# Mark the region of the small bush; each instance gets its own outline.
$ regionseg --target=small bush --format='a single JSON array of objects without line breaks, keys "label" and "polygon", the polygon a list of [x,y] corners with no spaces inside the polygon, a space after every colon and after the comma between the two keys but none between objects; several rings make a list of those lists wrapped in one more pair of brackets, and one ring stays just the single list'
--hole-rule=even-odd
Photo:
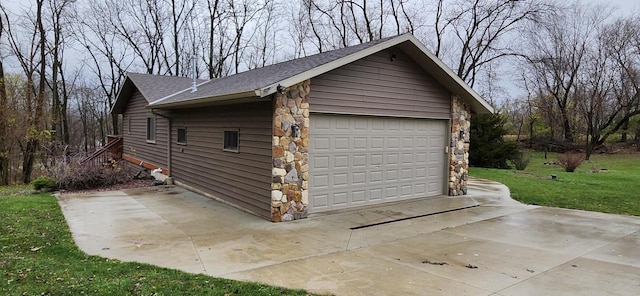
[{"label": "small bush", "polygon": [[32,181],[31,184],[35,190],[40,191],[44,191],[49,192],[54,190],[58,188],[57,184],[55,180],[49,177],[43,176],[41,176]]},{"label": "small bush", "polygon": [[517,169],[515,170],[525,170],[531,160],[530,156],[527,154],[522,152],[518,152],[510,159],[510,163]]},{"label": "small bush", "polygon": [[564,154],[558,155],[558,163],[564,168],[566,172],[574,172],[576,168],[577,168],[581,165],[585,158],[586,154],[582,152],[573,151],[571,152],[565,152]]}]

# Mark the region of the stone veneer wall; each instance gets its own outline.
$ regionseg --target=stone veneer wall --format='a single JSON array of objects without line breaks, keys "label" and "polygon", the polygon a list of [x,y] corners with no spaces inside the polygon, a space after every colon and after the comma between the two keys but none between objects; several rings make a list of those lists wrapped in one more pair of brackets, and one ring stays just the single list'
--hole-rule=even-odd
[{"label": "stone veneer wall", "polygon": [[471,109],[463,100],[458,97],[454,96],[452,100],[452,117],[451,134],[449,172],[449,195],[454,196],[467,194],[467,182],[469,162],[470,123],[471,117]]},{"label": "stone veneer wall", "polygon": [[309,121],[309,103],[310,81],[307,80],[285,89],[283,93],[276,93],[274,103],[272,162],[273,162],[271,192],[271,204],[272,222],[289,221],[307,217],[309,168],[308,159],[308,153],[309,139],[308,135]]}]

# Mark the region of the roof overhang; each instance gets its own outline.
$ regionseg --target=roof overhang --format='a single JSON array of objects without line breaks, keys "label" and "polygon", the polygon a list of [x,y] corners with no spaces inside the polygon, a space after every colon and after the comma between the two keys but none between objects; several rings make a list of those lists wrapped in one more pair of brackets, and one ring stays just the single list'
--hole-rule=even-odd
[{"label": "roof overhang", "polygon": [[261,91],[257,90],[227,94],[210,97],[202,97],[185,101],[181,101],[164,103],[156,101],[149,104],[146,108],[159,109],[170,109],[189,108],[206,106],[231,104],[257,101],[264,97]]},{"label": "roof overhang", "polygon": [[124,113],[124,110],[135,88],[133,81],[127,76],[124,81],[122,86],[119,90],[114,103],[110,110],[110,114],[120,114]]},{"label": "roof overhang", "polygon": [[336,60],[278,82],[259,90],[262,96],[275,93],[278,85],[288,87],[305,80],[310,79],[360,59],[397,45],[428,73],[431,75],[454,95],[458,96],[471,106],[472,111],[479,114],[489,114],[494,113],[494,108],[489,104],[465,82],[458,76],[443,62],[432,53],[418,40],[412,34],[404,34],[399,36]]},{"label": "roof overhang", "polygon": [[[168,99],[176,94],[151,102],[147,107],[160,109],[171,108],[186,108],[210,105],[238,103],[258,100],[276,93],[279,85],[288,87],[328,72],[355,61],[389,48],[397,46],[407,54],[419,65],[454,95],[459,97],[469,104],[473,112],[480,114],[490,114],[494,112],[493,107],[489,104],[465,82],[459,77],[443,62],[432,53],[418,40],[412,35],[407,33],[388,40],[319,66],[257,89],[242,92],[213,96],[206,96],[182,101],[170,102]],[[119,110],[115,108],[119,102],[121,94],[119,94],[114,109]],[[126,81],[121,92],[125,91]],[[182,90],[181,93],[189,90]]]}]

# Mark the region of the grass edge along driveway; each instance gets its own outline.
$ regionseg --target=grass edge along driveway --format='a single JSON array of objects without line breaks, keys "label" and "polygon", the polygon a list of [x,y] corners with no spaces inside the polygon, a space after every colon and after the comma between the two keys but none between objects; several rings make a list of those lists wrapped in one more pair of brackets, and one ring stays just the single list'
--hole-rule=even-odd
[{"label": "grass edge along driveway", "polygon": [[311,295],[301,290],[294,290],[254,283],[243,282],[187,273],[146,264],[125,262],[88,255],[77,248],[56,199],[51,194],[41,193],[36,194],[24,193],[17,193],[10,187],[0,187],[0,294],[5,295],[189,295]]},{"label": "grass edge along driveway", "polygon": [[[589,161],[585,161],[574,173],[566,173],[560,165],[550,164],[556,161],[557,154],[549,153],[546,161],[542,152],[532,152],[530,165],[524,171],[518,171],[514,169],[492,169],[471,167],[469,171],[470,176],[497,181],[504,184],[510,189],[512,198],[527,204],[602,212],[609,213],[640,216],[640,153],[630,154],[603,154],[593,155]],[[551,179],[552,174],[557,176],[555,180]]]}]

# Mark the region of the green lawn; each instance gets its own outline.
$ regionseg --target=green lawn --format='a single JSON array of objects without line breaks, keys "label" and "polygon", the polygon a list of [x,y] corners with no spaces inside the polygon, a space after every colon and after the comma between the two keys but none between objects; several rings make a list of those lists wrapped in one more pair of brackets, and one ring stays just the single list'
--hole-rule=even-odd
[{"label": "green lawn", "polygon": [[[640,216],[640,154],[628,154],[620,155],[604,154],[592,155],[591,160],[585,162],[573,173],[564,172],[563,168],[557,165],[545,165],[544,162],[556,160],[557,154],[549,153],[546,161],[542,152],[531,153],[532,159],[527,169],[523,171],[477,168],[470,168],[470,176],[498,181],[509,187],[513,198],[527,204],[540,205],[621,214]],[[557,175],[557,180],[551,180],[551,174]]]},{"label": "green lawn", "polygon": [[188,295],[309,295],[304,291],[294,290],[209,277],[204,275],[196,275],[140,263],[130,263],[87,255],[77,248],[55,198],[49,194],[31,194],[23,187],[0,187],[0,295]]}]

